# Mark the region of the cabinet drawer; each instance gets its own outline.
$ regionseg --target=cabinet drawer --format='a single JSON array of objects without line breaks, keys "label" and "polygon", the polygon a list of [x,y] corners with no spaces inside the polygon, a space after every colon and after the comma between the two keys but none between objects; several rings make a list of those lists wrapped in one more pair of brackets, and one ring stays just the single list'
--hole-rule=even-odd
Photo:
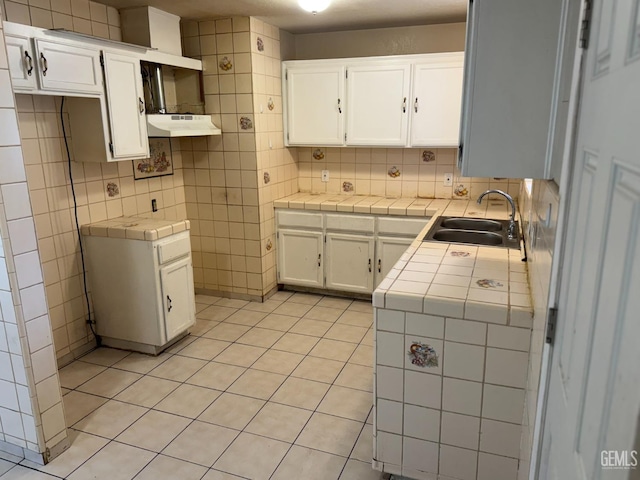
[{"label": "cabinet drawer", "polygon": [[398,217],[399,218],[378,217],[378,231],[380,234],[409,236],[417,236],[430,220],[428,217],[420,218]]},{"label": "cabinet drawer", "polygon": [[340,231],[346,231],[368,233],[374,234],[375,228],[375,217],[371,216],[343,215],[336,215],[326,214],[326,226],[327,230]]},{"label": "cabinet drawer", "polygon": [[323,215],[319,213],[312,213],[284,210],[277,211],[277,227],[298,227],[318,229],[322,229],[323,225]]},{"label": "cabinet drawer", "polygon": [[158,245],[158,260],[161,265],[167,263],[184,256],[189,255],[191,248],[189,236]]}]

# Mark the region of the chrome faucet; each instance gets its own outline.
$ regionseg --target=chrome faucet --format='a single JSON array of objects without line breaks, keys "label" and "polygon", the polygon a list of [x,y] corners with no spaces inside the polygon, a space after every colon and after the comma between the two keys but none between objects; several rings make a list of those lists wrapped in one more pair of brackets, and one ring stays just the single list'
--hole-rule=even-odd
[{"label": "chrome faucet", "polygon": [[505,197],[510,204],[512,210],[510,217],[510,222],[508,228],[508,239],[512,240],[517,238],[516,231],[515,217],[516,209],[514,201],[512,197],[507,193],[501,190],[495,189],[487,190],[478,197],[477,202],[479,204],[481,204],[483,198],[487,195],[492,193],[496,193],[501,195]]}]

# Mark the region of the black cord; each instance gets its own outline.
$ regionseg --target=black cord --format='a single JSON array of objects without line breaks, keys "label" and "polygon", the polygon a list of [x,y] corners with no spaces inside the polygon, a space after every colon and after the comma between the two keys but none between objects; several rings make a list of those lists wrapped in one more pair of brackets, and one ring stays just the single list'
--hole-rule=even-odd
[{"label": "black cord", "polygon": [[88,315],[86,323],[89,324],[91,331],[95,338],[98,348],[101,344],[101,338],[95,331],[94,326],[94,322],[91,317],[91,311],[88,291],[84,252],[81,231],[79,226],[77,201],[73,179],[71,157],[65,127],[63,111],[65,96],[62,97],[60,112],[60,117],[68,161],[69,176],[74,206],[75,223],[79,242],[81,257],[84,292]]}]

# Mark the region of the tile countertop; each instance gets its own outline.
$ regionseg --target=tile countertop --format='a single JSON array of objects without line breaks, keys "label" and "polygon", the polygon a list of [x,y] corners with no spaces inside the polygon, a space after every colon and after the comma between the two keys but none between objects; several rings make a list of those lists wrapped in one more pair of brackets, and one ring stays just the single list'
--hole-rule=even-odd
[{"label": "tile countertop", "polygon": [[125,217],[127,216],[80,226],[83,236],[99,236],[106,237],[153,241],[190,229],[190,224],[189,220],[171,220],[155,219],[139,217]]},{"label": "tile countertop", "polygon": [[486,206],[470,201],[451,201],[436,213],[373,294],[373,303],[375,307],[524,327],[531,327],[532,307],[526,265],[522,260],[523,255],[520,250],[439,242],[421,242],[423,238],[431,227],[437,216],[460,216],[505,219],[510,215],[506,201],[490,199]]}]

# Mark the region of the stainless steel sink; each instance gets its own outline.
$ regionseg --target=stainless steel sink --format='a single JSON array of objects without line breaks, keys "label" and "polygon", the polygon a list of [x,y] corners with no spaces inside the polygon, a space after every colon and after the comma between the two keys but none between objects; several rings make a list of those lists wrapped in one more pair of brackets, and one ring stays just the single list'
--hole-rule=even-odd
[{"label": "stainless steel sink", "polygon": [[509,239],[508,234],[509,220],[496,220],[477,218],[443,217],[438,217],[430,229],[424,237],[423,241],[430,242],[441,242],[456,243],[519,249],[520,245],[519,233],[517,238],[513,239]]},{"label": "stainless steel sink", "polygon": [[501,231],[503,227],[499,221],[485,219],[471,218],[459,218],[445,218],[441,223],[442,228],[457,229],[472,230],[476,231],[497,232]]},{"label": "stainless steel sink", "polygon": [[503,245],[503,240],[502,235],[496,233],[479,231],[454,229],[441,229],[434,233],[433,239],[439,241],[457,243],[467,243],[479,245],[485,245],[498,246]]}]

